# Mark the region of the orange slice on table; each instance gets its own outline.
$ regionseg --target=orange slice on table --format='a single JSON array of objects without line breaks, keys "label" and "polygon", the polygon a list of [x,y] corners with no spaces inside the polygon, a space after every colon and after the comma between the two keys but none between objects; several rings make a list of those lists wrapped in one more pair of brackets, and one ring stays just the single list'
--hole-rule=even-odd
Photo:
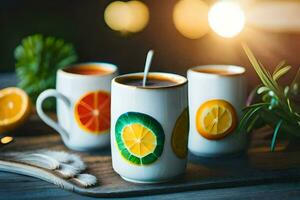
[{"label": "orange slice on table", "polygon": [[110,127],[110,94],[106,92],[102,91],[94,91],[96,92],[91,92],[87,94],[80,98],[80,100],[76,103],[75,108],[75,117],[79,127],[86,131],[94,134],[98,134],[106,132]]},{"label": "orange slice on table", "polygon": [[30,109],[31,107],[29,98],[25,91],[22,90],[18,88],[12,87],[8,88],[7,88],[0,90],[0,133],[6,131],[11,130],[16,128],[24,122],[28,117],[30,113]]},{"label": "orange slice on table", "polygon": [[214,140],[221,139],[225,137],[235,129],[237,125],[237,115],[235,110],[233,106],[228,102],[224,100],[209,100],[201,105],[198,110],[196,114],[196,127],[199,134],[208,139]]}]

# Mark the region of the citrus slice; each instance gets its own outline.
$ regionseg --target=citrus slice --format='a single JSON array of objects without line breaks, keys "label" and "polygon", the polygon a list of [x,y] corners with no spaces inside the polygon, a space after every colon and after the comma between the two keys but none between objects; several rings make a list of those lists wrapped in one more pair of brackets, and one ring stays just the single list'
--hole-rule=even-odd
[{"label": "citrus slice", "polygon": [[172,134],[172,148],[174,152],[178,157],[182,159],[186,158],[188,150],[187,149],[188,140],[189,124],[188,108],[186,108],[181,114],[177,120],[174,127]]},{"label": "citrus slice", "polygon": [[75,117],[79,127],[86,131],[90,133],[96,134],[100,134],[106,132],[110,127],[110,94],[106,92],[102,91],[94,91],[96,92],[91,92],[86,94],[82,97],[80,99],[76,104],[75,107]]},{"label": "citrus slice", "polygon": [[214,140],[221,139],[225,137],[235,129],[237,124],[237,116],[234,107],[228,102],[224,100],[209,100],[201,105],[198,110],[196,114],[196,126],[199,133],[204,137],[208,139]]},{"label": "citrus slice", "polygon": [[121,115],[118,119],[115,127],[116,141],[119,150],[121,154],[125,159],[131,163],[138,165],[147,165],[152,163],[156,161],[161,155],[163,151],[165,137],[163,129],[159,122],[152,117],[148,115],[140,113],[134,112],[128,112]]},{"label": "citrus slice", "polygon": [[30,109],[31,107],[29,98],[25,91],[22,90],[18,88],[17,88],[12,87],[0,90],[0,132],[11,130],[16,128],[24,122],[28,117],[30,113]]}]

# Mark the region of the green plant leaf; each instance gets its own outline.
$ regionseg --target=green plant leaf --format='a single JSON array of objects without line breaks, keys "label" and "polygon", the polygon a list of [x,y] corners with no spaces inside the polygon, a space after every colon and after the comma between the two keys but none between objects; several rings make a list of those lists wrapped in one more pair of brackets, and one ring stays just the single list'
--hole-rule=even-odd
[{"label": "green plant leaf", "polygon": [[249,120],[259,111],[263,108],[264,108],[264,105],[260,105],[260,106],[253,107],[247,110],[243,115],[239,123],[237,130],[239,133],[243,131],[243,130],[247,130],[249,129],[247,125],[248,125]]},{"label": "green plant leaf", "polygon": [[[29,95],[32,101],[35,102],[37,97],[42,91],[46,89],[55,87],[56,73],[57,70],[65,67],[72,64],[77,61],[77,56],[74,48],[72,44],[68,43],[61,39],[53,37],[45,37],[39,34],[35,34],[27,37],[22,40],[21,44],[16,47],[14,53],[15,58],[16,62],[16,72],[19,79],[19,87],[23,88]],[[53,109],[53,105],[51,108]]]},{"label": "green plant leaf", "polygon": [[250,62],[261,80],[264,85],[269,88],[276,93],[280,94],[279,93],[279,88],[276,82],[273,80],[271,75],[270,74],[263,66],[255,57],[251,50],[249,48],[244,42],[242,45],[245,52],[248,57]]},{"label": "green plant leaf", "polygon": [[271,91],[269,90],[271,89],[265,86],[262,86],[258,88],[257,93],[257,94],[261,94],[267,92]]},{"label": "green plant leaf", "polygon": [[[280,86],[277,80],[286,74],[291,68],[291,67],[282,62],[277,66],[272,75],[266,69],[255,57],[247,45],[243,44],[243,47],[252,65],[263,84],[257,91],[257,94],[260,95],[262,102],[256,106],[255,104],[243,109],[244,113],[241,120],[238,128],[242,128],[250,131],[254,128],[256,124],[267,124],[274,128],[274,133],[271,145],[271,150],[274,151],[276,144],[276,140],[280,129],[284,133],[296,136],[300,138],[300,107],[298,106],[300,101],[299,91],[300,77],[300,69],[299,67],[295,77],[290,86],[285,86],[287,87]],[[261,103],[267,103],[264,105]]]},{"label": "green plant leaf", "polygon": [[290,87],[288,86],[287,85],[284,89],[284,96],[287,97],[289,96],[290,91]]},{"label": "green plant leaf", "polygon": [[281,119],[277,124],[274,130],[274,131],[271,144],[271,151],[274,151],[276,146],[276,141],[279,131],[279,130],[281,126],[283,121]]},{"label": "green plant leaf", "polygon": [[291,66],[286,66],[282,68],[278,70],[278,71],[273,74],[273,79],[276,81],[277,80],[288,72],[291,68]]},{"label": "green plant leaf", "polygon": [[295,117],[297,118],[297,121],[299,124],[300,120],[300,114],[296,112],[294,112]]},{"label": "green plant leaf", "polygon": [[260,117],[259,115],[255,115],[252,120],[248,123],[247,130],[246,129],[247,133],[248,133],[252,131],[254,126],[255,126],[255,125],[257,121]]},{"label": "green plant leaf", "polygon": [[273,73],[273,77],[275,73],[277,73],[278,69],[279,70],[286,65],[286,62],[284,60],[280,62],[275,68],[274,72]]},{"label": "green plant leaf", "polygon": [[293,110],[291,106],[291,102],[289,98],[287,98],[287,104],[290,112],[293,113]]},{"label": "green plant leaf", "polygon": [[268,106],[269,104],[270,103],[261,102],[263,103],[259,103],[253,104],[244,108],[243,107],[243,111],[247,111],[246,110],[258,107],[264,106]]},{"label": "green plant leaf", "polygon": [[292,92],[295,96],[296,95],[300,92],[299,91],[300,75],[300,66],[298,69],[295,77],[290,85],[291,90],[292,88]]}]

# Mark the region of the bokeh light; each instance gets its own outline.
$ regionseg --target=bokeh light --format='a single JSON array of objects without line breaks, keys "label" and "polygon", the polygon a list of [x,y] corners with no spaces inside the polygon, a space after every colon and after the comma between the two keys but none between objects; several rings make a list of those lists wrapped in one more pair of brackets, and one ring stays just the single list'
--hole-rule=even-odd
[{"label": "bokeh light", "polygon": [[209,9],[207,4],[201,0],[180,0],[175,6],[173,12],[173,18],[174,24],[176,28],[180,33],[186,37],[191,39],[195,39],[199,38],[203,36],[209,31],[208,20],[208,11]]},{"label": "bokeh light", "polygon": [[218,2],[214,4],[211,8],[209,12],[208,17],[209,24],[213,31],[217,33],[219,35],[226,38],[231,38],[237,35],[241,32],[244,27],[245,21],[245,16],[243,11],[239,5],[233,2],[228,2],[222,1],[224,2]]},{"label": "bokeh light", "polygon": [[288,0],[283,1],[259,1],[254,4],[247,10],[246,14],[247,26],[253,26],[268,31],[286,33],[286,32],[299,33],[300,31],[300,1]]},{"label": "bokeh light", "polygon": [[1,138],[1,143],[3,144],[7,144],[11,142],[12,140],[13,142],[13,137],[8,136],[4,136],[6,137]]},{"label": "bokeh light", "polygon": [[107,25],[113,30],[125,33],[131,32],[132,33],[138,32],[144,29],[148,23],[149,19],[149,11],[147,6],[143,3],[139,1],[132,1],[125,2],[121,1],[115,1],[109,4],[106,8],[104,14],[104,19]]}]

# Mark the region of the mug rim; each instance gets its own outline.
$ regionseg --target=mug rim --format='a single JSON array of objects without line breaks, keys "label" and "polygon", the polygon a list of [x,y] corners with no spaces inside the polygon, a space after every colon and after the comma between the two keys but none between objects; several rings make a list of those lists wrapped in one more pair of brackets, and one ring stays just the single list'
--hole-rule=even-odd
[{"label": "mug rim", "polygon": [[[60,69],[59,68],[57,72],[66,75],[74,77],[103,77],[116,73],[118,69],[117,65],[111,63],[105,62],[96,62],[90,61],[92,62],[82,62],[70,65],[65,68]],[[75,67],[75,68],[78,67],[83,66],[85,65],[94,65],[95,67],[108,69],[111,70],[106,73],[100,74],[79,74],[68,72],[65,70]]]},{"label": "mug rim", "polygon": [[119,79],[121,79],[129,77],[134,77],[138,76],[143,77],[144,73],[142,72],[137,72],[135,73],[131,73],[120,75],[114,78],[113,77],[112,83],[122,86],[135,89],[137,88],[140,89],[151,89],[149,90],[158,89],[163,89],[176,88],[187,84],[188,80],[187,78],[181,75],[173,73],[163,72],[149,72],[148,75],[161,75],[165,77],[170,77],[178,80],[180,80],[173,85],[167,86],[149,86],[145,87],[141,86],[130,85],[123,83],[121,83]]},{"label": "mug rim", "polygon": [[[246,72],[246,68],[241,66],[236,65],[218,64],[212,64],[208,65],[203,65],[195,66],[193,67],[188,70],[188,73],[199,74],[210,76],[227,77],[241,76],[245,74]],[[212,73],[197,71],[197,69],[212,69],[210,68],[225,69],[233,73],[231,74],[225,74],[227,75],[222,74]],[[230,68],[229,70],[227,69]]]}]

